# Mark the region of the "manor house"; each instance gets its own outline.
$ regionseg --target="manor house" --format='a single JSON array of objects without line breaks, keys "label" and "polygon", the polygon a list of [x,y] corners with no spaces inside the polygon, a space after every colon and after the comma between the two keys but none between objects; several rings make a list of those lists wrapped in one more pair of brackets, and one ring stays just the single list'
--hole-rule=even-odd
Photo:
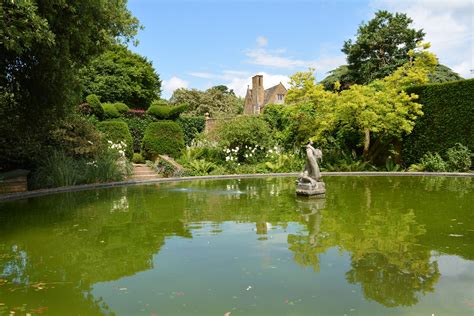
[{"label": "manor house", "polygon": [[244,108],[244,114],[260,114],[263,110],[264,106],[268,104],[283,104],[287,93],[287,89],[283,85],[281,82],[277,85],[267,89],[264,89],[263,84],[263,75],[257,75],[252,78],[252,89],[248,87],[245,99]]}]

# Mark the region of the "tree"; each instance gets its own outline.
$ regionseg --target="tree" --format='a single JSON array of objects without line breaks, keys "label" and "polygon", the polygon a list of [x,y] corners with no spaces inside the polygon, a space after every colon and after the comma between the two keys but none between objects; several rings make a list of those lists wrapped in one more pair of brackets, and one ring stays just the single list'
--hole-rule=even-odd
[{"label": "tree", "polygon": [[432,83],[440,83],[459,80],[463,80],[464,78],[445,65],[438,64],[435,69],[434,72],[429,75],[429,82]]},{"label": "tree", "polygon": [[313,71],[296,73],[292,78],[286,100],[293,104],[294,111],[292,115],[295,119],[303,113],[310,114],[296,120],[297,130],[310,130],[312,139],[322,145],[326,144],[330,135],[337,130],[346,131],[360,136],[360,144],[363,148],[363,153],[366,160],[373,161],[380,152],[382,142],[392,140],[412,131],[417,117],[423,114],[421,110],[421,105],[415,102],[418,96],[411,94],[407,94],[404,90],[411,86],[427,83],[429,74],[434,70],[437,60],[434,55],[425,51],[430,45],[425,45],[417,51],[413,50],[408,53],[410,60],[388,76],[380,80],[375,80],[369,85],[362,85],[354,84],[348,89],[341,92],[332,92],[324,90],[323,85],[315,85]]},{"label": "tree", "polygon": [[327,76],[322,80],[319,83],[323,85],[325,89],[330,91],[334,90],[334,86],[338,81],[341,85],[341,89],[345,89],[349,88],[353,81],[349,74],[349,69],[347,65],[342,65],[328,72],[328,76]]},{"label": "tree", "polygon": [[356,84],[364,84],[388,76],[396,69],[408,61],[408,52],[416,47],[417,43],[423,40],[425,33],[421,30],[416,30],[409,27],[413,20],[405,14],[399,13],[393,14],[387,11],[378,11],[373,19],[368,22],[361,25],[358,30],[355,42],[350,39],[344,42],[343,51],[347,56],[349,70],[349,74]]},{"label": "tree", "polygon": [[196,89],[191,89],[191,90],[182,88],[176,90],[170,100],[170,104],[187,104],[188,108],[187,113],[195,115],[203,115],[208,112],[212,117],[225,116],[234,116],[243,112],[243,99],[236,96],[234,92],[224,85],[221,85],[210,88],[205,91],[200,91]]},{"label": "tree", "polygon": [[96,58],[87,66],[80,70],[81,82],[83,86],[83,95],[95,94],[100,96],[102,102],[123,102],[132,108],[137,108],[146,109],[152,101],[160,96],[161,90],[161,81],[153,68],[152,63],[142,56],[132,52],[122,45],[115,45]]},{"label": "tree", "polygon": [[78,104],[80,93],[77,77],[78,70],[94,57],[114,42],[127,42],[135,35],[138,28],[138,20],[127,10],[127,0],[108,1],[104,0],[64,1],[52,0],[26,0],[24,1],[2,1],[0,5],[0,93],[0,165],[5,168],[24,166],[30,162],[41,149],[45,136],[55,123],[71,112],[72,106]]}]

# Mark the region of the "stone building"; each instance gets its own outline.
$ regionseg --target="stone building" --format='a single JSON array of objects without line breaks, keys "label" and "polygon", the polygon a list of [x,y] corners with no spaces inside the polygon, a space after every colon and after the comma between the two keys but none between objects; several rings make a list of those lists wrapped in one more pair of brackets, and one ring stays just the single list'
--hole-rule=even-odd
[{"label": "stone building", "polygon": [[283,104],[287,93],[287,89],[283,85],[281,82],[277,85],[267,89],[264,89],[263,84],[263,75],[257,75],[252,78],[252,89],[248,87],[244,105],[244,114],[260,114],[263,110],[264,106],[268,104]]}]

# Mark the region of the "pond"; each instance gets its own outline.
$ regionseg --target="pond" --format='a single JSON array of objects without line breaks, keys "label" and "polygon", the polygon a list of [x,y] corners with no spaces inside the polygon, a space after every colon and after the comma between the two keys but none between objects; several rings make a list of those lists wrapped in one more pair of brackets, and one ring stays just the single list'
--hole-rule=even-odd
[{"label": "pond", "polygon": [[217,315],[474,315],[474,187],[472,178],[438,177],[325,177],[327,192],[325,199],[297,199],[294,194],[295,178],[271,178],[195,181],[124,187],[60,194],[0,203],[0,315],[8,315],[12,310],[21,315]]}]

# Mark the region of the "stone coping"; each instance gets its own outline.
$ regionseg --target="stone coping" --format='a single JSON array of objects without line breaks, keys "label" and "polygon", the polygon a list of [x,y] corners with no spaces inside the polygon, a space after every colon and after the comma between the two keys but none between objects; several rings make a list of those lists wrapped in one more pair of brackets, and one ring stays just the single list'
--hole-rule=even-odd
[{"label": "stone coping", "polygon": [[[69,192],[74,192],[95,189],[107,188],[136,185],[163,183],[198,180],[209,180],[251,178],[274,177],[296,177],[301,173],[267,173],[265,174],[243,174],[227,175],[205,176],[197,176],[173,178],[160,178],[144,180],[127,180],[119,182],[114,182],[79,185],[47,189],[42,189],[30,191],[6,194],[0,194],[0,202],[22,199],[41,196],[58,193]],[[474,173],[460,173],[438,172],[322,172],[322,176],[436,176],[459,177],[474,177]]]}]

